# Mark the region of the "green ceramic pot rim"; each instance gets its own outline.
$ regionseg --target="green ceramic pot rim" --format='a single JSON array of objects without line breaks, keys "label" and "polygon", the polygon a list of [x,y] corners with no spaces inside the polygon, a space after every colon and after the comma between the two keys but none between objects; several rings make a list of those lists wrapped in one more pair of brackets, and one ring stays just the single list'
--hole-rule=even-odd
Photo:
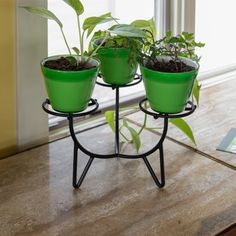
[{"label": "green ceramic pot rim", "polygon": [[[44,66],[45,62],[49,60],[54,60],[58,59],[62,57],[65,57],[72,56],[78,59],[82,57],[81,56],[75,55],[71,55],[65,54],[67,55],[57,55],[44,58],[40,63],[40,65],[50,71],[58,72],[63,73],[67,73],[65,74],[72,73],[78,73],[85,72],[90,70],[94,70],[95,69],[95,70],[100,66],[100,62],[96,57],[96,59],[94,58],[89,59],[95,64],[93,65],[97,67],[96,68],[90,68],[85,70],[79,71],[69,71],[57,70],[49,68]],[[89,57],[85,57],[86,59]]]},{"label": "green ceramic pot rim", "polygon": [[[179,74],[177,75],[181,74],[185,74],[192,73],[199,70],[200,65],[197,62],[187,58],[181,57],[180,57],[186,64],[191,66],[195,67],[195,69],[190,71],[182,72],[163,72],[155,70],[153,70],[149,68],[148,68],[144,65],[140,65],[145,68],[145,70],[152,72],[170,75]],[[159,58],[164,60],[168,60],[171,58],[168,56],[161,56],[157,58]]]}]

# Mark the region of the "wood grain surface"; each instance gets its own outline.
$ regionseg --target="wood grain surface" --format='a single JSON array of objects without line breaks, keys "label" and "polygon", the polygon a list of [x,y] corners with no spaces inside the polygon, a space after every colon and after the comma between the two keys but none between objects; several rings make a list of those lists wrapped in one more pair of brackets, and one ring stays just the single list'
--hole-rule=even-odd
[{"label": "wood grain surface", "polygon": [[[191,150],[173,142],[166,140],[164,144],[166,172],[166,185],[164,189],[157,189],[142,160],[124,160],[120,159],[102,160],[95,160],[80,190],[74,190],[71,185],[72,177],[72,159],[73,143],[69,137],[61,140],[11,157],[0,161],[0,220],[1,236],[14,235],[77,235],[81,236],[92,235],[141,235],[153,236],[159,235],[163,236],[180,235],[215,235],[236,221],[236,172]],[[80,141],[91,150],[101,152],[113,152],[113,134],[107,126],[102,126],[79,135]],[[143,151],[158,140],[159,136],[146,131],[141,138],[144,140],[142,150]],[[79,170],[80,172],[88,159],[85,155],[79,152]],[[149,157],[158,174],[158,154],[156,153]],[[123,151],[128,152],[134,149],[127,145]]]}]

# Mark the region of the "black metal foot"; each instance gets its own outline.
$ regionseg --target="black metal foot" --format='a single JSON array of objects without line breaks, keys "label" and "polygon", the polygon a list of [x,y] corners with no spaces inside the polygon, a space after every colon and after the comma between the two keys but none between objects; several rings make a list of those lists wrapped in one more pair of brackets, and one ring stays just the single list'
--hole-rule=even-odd
[{"label": "black metal foot", "polygon": [[90,167],[94,159],[94,157],[90,157],[90,158],[87,163],[77,183],[77,171],[78,155],[78,149],[75,145],[74,147],[74,153],[73,170],[73,187],[77,189],[78,188],[80,187]]},{"label": "black metal foot", "polygon": [[159,156],[160,160],[160,182],[154,171],[151,165],[146,157],[143,157],[143,159],[153,179],[156,184],[159,188],[161,188],[165,186],[165,178],[164,163],[164,159],[163,146],[161,145],[159,149],[160,157]]}]

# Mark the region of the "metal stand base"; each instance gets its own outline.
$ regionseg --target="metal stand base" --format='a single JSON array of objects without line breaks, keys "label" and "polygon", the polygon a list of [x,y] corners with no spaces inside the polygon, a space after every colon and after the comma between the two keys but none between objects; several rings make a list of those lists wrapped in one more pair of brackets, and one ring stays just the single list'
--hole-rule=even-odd
[{"label": "metal stand base", "polygon": [[[74,188],[79,188],[83,182],[94,159],[95,158],[106,159],[113,158],[117,157],[127,159],[137,159],[142,158],[149,172],[157,186],[157,187],[161,188],[165,186],[164,154],[163,149],[163,143],[165,139],[167,133],[168,127],[168,118],[175,118],[187,116],[193,113],[196,107],[192,102],[188,102],[188,104],[183,113],[175,114],[165,114],[151,111],[144,108],[143,103],[148,99],[143,99],[139,104],[141,111],[151,116],[155,119],[162,118],[164,122],[163,132],[157,144],[150,150],[144,153],[133,155],[124,154],[120,153],[119,130],[119,88],[131,86],[141,82],[141,76],[137,76],[137,77],[133,83],[127,85],[119,86],[110,85],[97,82],[98,84],[103,86],[110,87],[116,90],[115,117],[115,150],[114,154],[99,154],[91,152],[81,145],[76,136],[74,129],[73,121],[74,117],[84,116],[90,114],[94,112],[98,109],[98,104],[96,100],[92,99],[89,105],[95,107],[88,111],[77,113],[63,113],[55,111],[49,108],[50,101],[48,99],[44,102],[42,106],[45,112],[54,115],[58,116],[67,117],[69,121],[69,125],[70,133],[74,143],[73,166],[73,175],[72,184]],[[159,148],[160,168],[160,180],[157,176],[150,163],[147,158],[151,154],[158,150]],[[78,152],[79,149],[84,153],[90,157],[78,180],[78,177],[77,179]]]}]

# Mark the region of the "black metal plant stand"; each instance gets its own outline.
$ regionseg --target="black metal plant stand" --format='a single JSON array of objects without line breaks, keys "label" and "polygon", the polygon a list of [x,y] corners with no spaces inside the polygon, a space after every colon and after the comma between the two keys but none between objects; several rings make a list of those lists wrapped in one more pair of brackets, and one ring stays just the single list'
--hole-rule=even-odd
[{"label": "black metal plant stand", "polygon": [[[50,101],[47,99],[42,105],[43,110],[48,113],[52,115],[58,116],[65,117],[69,120],[69,125],[70,133],[74,143],[73,164],[73,178],[72,183],[74,188],[79,188],[81,185],[94,159],[95,158],[106,159],[118,157],[128,159],[137,159],[142,158],[146,166],[157,186],[160,188],[164,187],[165,183],[164,156],[163,147],[163,143],[165,139],[167,133],[168,127],[168,118],[175,118],[184,117],[191,114],[195,111],[196,107],[193,103],[189,101],[186,107],[184,112],[177,114],[169,114],[159,113],[145,109],[143,105],[146,100],[146,98],[139,102],[139,106],[141,110],[148,115],[152,116],[155,119],[162,118],[164,123],[163,131],[161,136],[159,140],[155,146],[150,150],[144,153],[133,155],[124,154],[120,153],[119,128],[119,111],[120,107],[119,100],[119,89],[125,87],[134,86],[142,81],[141,75],[137,75],[132,83],[125,85],[119,86],[111,85],[97,81],[97,84],[102,86],[109,87],[116,91],[115,112],[115,152],[112,154],[99,154],[88,151],[85,147],[81,145],[75,134],[73,122],[74,118],[88,115],[94,113],[98,108],[98,103],[95,99],[91,99],[88,110],[78,113],[64,113],[55,111],[47,105],[50,105]],[[160,181],[155,173],[150,163],[147,158],[151,154],[158,150],[159,150],[160,166]],[[90,157],[79,179],[77,179],[78,149]]]}]

